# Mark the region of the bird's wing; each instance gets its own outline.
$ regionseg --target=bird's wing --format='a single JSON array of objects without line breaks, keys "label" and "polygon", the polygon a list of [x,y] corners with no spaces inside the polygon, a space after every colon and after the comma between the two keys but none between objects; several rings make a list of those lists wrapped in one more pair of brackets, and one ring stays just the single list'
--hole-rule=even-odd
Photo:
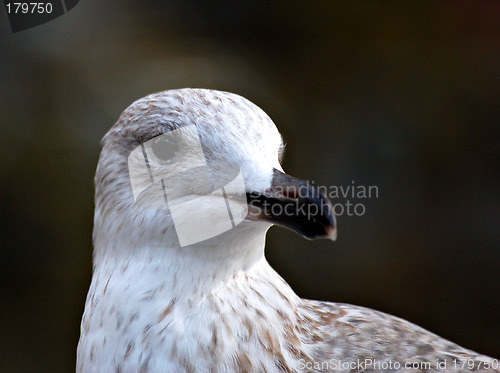
[{"label": "bird's wing", "polygon": [[302,321],[299,332],[304,343],[314,345],[312,352],[305,363],[312,371],[399,372],[480,372],[500,372],[497,359],[493,359],[461,347],[407,321],[384,313],[361,307],[345,304],[304,300],[300,313]]}]

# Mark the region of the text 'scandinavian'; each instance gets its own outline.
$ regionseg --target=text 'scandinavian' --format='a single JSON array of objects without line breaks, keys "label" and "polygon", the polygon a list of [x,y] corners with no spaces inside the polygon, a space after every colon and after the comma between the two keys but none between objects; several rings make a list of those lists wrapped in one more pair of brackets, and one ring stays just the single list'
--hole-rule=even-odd
[{"label": "text 'scandinavian'", "polygon": [[181,89],[152,94],[133,103],[105,136],[95,178],[94,271],[83,317],[77,355],[77,373],[191,372],[394,372],[495,371],[495,360],[463,348],[402,319],[362,307],[300,299],[264,258],[265,235],[272,224],[284,226],[308,238],[336,238],[336,226],[330,203],[314,186],[285,174],[280,164],[283,147],[281,136],[271,119],[257,106],[236,94],[202,89]]}]

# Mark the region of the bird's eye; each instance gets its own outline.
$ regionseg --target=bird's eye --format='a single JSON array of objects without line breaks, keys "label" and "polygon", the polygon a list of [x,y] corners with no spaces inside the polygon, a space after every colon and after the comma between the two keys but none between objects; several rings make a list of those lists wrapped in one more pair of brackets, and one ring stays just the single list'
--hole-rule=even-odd
[{"label": "bird's eye", "polygon": [[154,154],[159,160],[166,161],[170,160],[174,158],[179,149],[179,144],[175,137],[166,135],[163,135],[155,139],[151,142],[151,147]]}]

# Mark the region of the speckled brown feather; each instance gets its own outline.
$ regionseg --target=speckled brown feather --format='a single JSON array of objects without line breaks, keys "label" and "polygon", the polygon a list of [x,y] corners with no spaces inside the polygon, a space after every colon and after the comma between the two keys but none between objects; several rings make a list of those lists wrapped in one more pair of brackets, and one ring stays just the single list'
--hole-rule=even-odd
[{"label": "speckled brown feather", "polygon": [[[298,309],[299,316],[298,331],[300,336],[307,336],[304,341],[315,346],[311,355],[306,358],[312,368],[322,362],[325,369],[310,370],[321,372],[335,370],[327,368],[327,363],[331,361],[330,368],[339,363],[348,363],[360,368],[354,372],[378,372],[380,366],[392,366],[394,369],[384,369],[383,372],[426,372],[430,373],[447,371],[460,372],[500,372],[500,370],[491,368],[498,361],[461,347],[407,321],[378,311],[346,304],[304,300]],[[404,365],[408,363],[415,369],[409,369]],[[371,366],[362,362],[372,361]],[[378,366],[374,368],[374,362],[379,362]],[[475,369],[467,369],[468,364]],[[399,362],[400,370],[395,368]],[[464,363],[466,368],[462,369]]]}]

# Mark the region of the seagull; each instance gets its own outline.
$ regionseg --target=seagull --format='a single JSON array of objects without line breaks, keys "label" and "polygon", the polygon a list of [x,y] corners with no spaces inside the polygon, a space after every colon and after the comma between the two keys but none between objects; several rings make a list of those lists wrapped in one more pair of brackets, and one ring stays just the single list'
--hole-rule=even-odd
[{"label": "seagull", "polygon": [[441,372],[500,371],[496,360],[461,347],[400,318],[359,306],[301,299],[267,262],[264,253],[266,231],[273,225],[283,226],[309,239],[324,238],[335,240],[337,232],[331,204],[316,186],[285,174],[280,162],[283,155],[283,140],[273,121],[257,106],[239,95],[214,90],[185,88],[152,94],[136,101],[126,109],[104,138],[95,178],[95,198],[93,275],[85,306],[77,352],[77,372],[176,372]]}]

